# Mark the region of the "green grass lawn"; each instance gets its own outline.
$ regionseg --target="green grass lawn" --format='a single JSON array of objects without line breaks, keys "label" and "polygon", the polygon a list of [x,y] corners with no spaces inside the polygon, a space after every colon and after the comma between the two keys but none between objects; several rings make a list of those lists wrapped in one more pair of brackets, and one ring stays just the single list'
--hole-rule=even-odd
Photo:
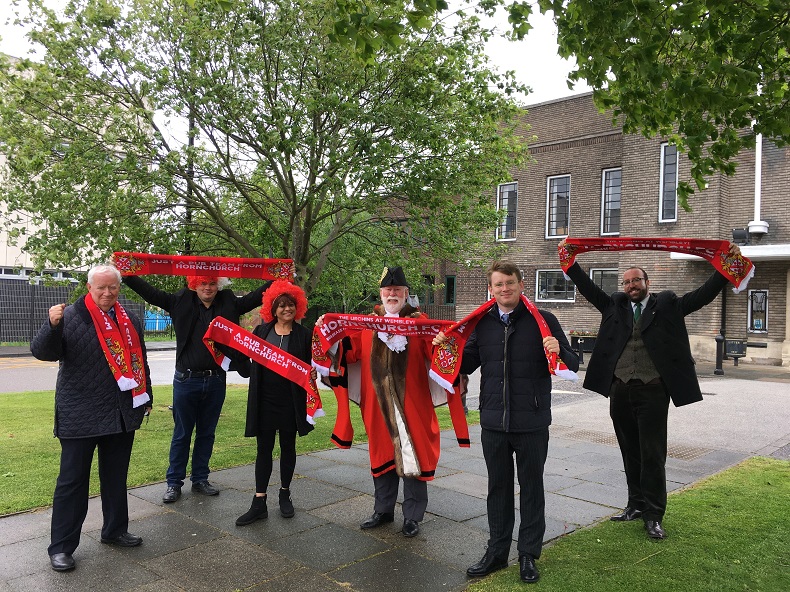
[{"label": "green grass lawn", "polygon": [[[663,523],[668,533],[666,541],[652,541],[647,538],[641,520],[628,523],[605,522],[562,538],[546,549],[538,563],[542,578],[533,588],[542,592],[758,592],[785,592],[790,590],[790,462],[764,458],[752,458],[729,470],[709,478],[686,490],[670,496],[667,515]],[[521,583],[516,565],[471,585],[469,591],[476,592],[523,591],[531,586]]]},{"label": "green grass lawn", "polygon": [[[59,441],[53,437],[54,395],[52,391],[0,394],[0,430],[0,515],[50,505],[59,469],[60,448]],[[130,487],[164,480],[168,464],[168,457],[173,425],[172,416],[168,407],[172,402],[172,386],[157,386],[154,391],[155,405],[150,418],[136,433],[128,479]],[[247,386],[229,386],[218,428],[210,467],[214,470],[253,463],[256,455],[256,439],[243,437],[246,414]],[[308,435],[297,439],[297,452],[301,454],[312,451],[333,448],[330,438],[336,415],[336,400],[331,391],[321,390],[326,416],[316,420],[316,428]],[[351,416],[355,432],[355,443],[367,441],[358,406],[351,404]],[[441,429],[449,429],[451,425],[448,408],[442,407],[437,409]],[[91,494],[99,494],[96,458],[94,458]],[[477,422],[478,413],[469,411],[469,423]],[[279,457],[279,447],[274,451]]]}]

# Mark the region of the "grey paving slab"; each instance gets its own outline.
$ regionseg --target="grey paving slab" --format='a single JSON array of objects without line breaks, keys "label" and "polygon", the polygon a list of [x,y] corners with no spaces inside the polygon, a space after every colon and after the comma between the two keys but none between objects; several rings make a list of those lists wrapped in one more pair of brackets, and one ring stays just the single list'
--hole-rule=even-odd
[{"label": "grey paving slab", "polygon": [[341,501],[316,508],[310,511],[311,514],[330,522],[349,528],[358,528],[361,523],[370,516],[373,511],[373,497],[366,495],[361,495],[346,499]]},{"label": "grey paving slab", "polygon": [[486,476],[482,476],[472,473],[462,472],[464,473],[457,473],[436,479],[430,482],[429,489],[437,488],[442,489],[447,489],[475,497],[485,499],[487,495],[488,480]]},{"label": "grey paving slab", "polygon": [[372,483],[372,477],[369,468],[357,465],[349,464],[337,464],[337,465],[314,470],[309,473],[308,477],[312,479],[345,487],[350,483],[369,481]]},{"label": "grey paving slab", "polygon": [[146,563],[148,568],[162,577],[181,584],[185,589],[196,592],[232,591],[247,588],[267,581],[277,576],[296,570],[299,566],[288,558],[230,536],[218,539],[161,557],[150,560]]},{"label": "grey paving slab", "polygon": [[365,559],[388,550],[389,546],[377,539],[367,535],[359,529],[346,528],[336,524],[325,524],[311,530],[281,539],[277,545],[277,551],[311,569],[325,573]]},{"label": "grey paving slab", "polygon": [[577,524],[590,524],[599,520],[604,517],[615,513],[611,507],[557,494],[558,493],[546,492],[546,516],[565,522]]},{"label": "grey paving slab", "polygon": [[568,477],[573,477],[580,478],[587,473],[597,470],[600,466],[593,466],[577,462],[574,456],[574,460],[566,459],[562,459],[548,458],[544,467],[544,474],[553,475],[560,475]]},{"label": "grey paving slab", "polygon": [[[225,536],[221,529],[188,518],[177,512],[168,512],[158,515],[130,521],[129,530],[144,539],[141,546],[126,550],[136,561],[144,561],[158,556],[165,555],[201,544]],[[100,539],[100,531],[94,531],[89,534],[96,539]]]},{"label": "grey paving slab", "polygon": [[352,589],[375,590],[379,592],[403,592],[409,590],[464,590],[467,584],[466,574],[455,568],[443,565],[402,549],[394,549],[361,562],[345,567],[329,574],[338,581],[348,582]]},{"label": "grey paving slab", "polygon": [[585,482],[580,479],[561,475],[549,474],[544,474],[544,490],[547,491],[557,492],[567,488]]},{"label": "grey paving slab", "polygon": [[[247,465],[220,471],[216,471],[211,474],[211,483],[221,489],[228,488],[232,488],[247,492],[254,493],[256,486],[254,465]],[[273,468],[269,483],[270,488],[275,487],[279,487],[281,480],[279,469],[279,460],[273,461]]]},{"label": "grey paving slab", "polygon": [[38,538],[44,533],[48,532],[51,522],[51,508],[47,508],[49,509],[23,513],[0,518],[0,544],[10,544],[25,540],[32,538]]},{"label": "grey paving slab", "polygon": [[334,463],[353,464],[370,469],[370,459],[369,452],[365,449],[353,447],[349,449],[332,448],[327,450],[310,453],[309,457],[321,459]]},{"label": "grey paving slab", "polygon": [[608,468],[614,470],[622,469],[623,465],[622,457],[618,449],[614,448],[604,452],[596,451],[587,452],[574,456],[571,460],[575,463],[588,467],[589,470],[582,473],[586,478],[589,473],[600,468]]},{"label": "grey paving slab", "polygon": [[468,495],[449,489],[445,489],[438,487],[433,487],[429,489],[428,508],[431,513],[440,516],[459,522],[461,522],[482,515],[486,514],[486,500],[478,497]]},{"label": "grey paving slab", "polygon": [[608,506],[614,509],[619,508],[624,501],[628,499],[628,491],[626,486],[616,487],[598,483],[584,482],[583,483],[564,489],[560,492],[564,496],[571,497],[601,505]]},{"label": "grey paving slab", "polygon": [[158,579],[130,589],[130,592],[184,592],[185,589],[165,579]]},{"label": "grey paving slab", "polygon": [[601,468],[584,475],[584,480],[592,482],[615,487],[626,487],[626,479],[624,471],[622,468],[616,469],[606,467],[608,468]]},{"label": "grey paving slab", "polygon": [[40,592],[44,589],[48,592],[71,592],[75,590],[102,590],[127,591],[160,579],[154,572],[133,561],[123,561],[111,555],[100,556],[90,555],[82,559],[75,554],[77,565],[74,571],[63,573],[54,572],[50,567],[47,559],[45,568],[35,573],[8,581],[11,589],[20,592]]},{"label": "grey paving slab", "polygon": [[438,516],[431,516],[423,525],[420,535],[410,539],[396,537],[393,541],[393,545],[408,551],[456,568],[463,571],[482,557],[488,537],[488,532]]},{"label": "grey paving slab", "polygon": [[0,581],[10,580],[35,573],[48,566],[48,558],[46,552],[50,537],[40,536],[36,538],[27,538],[23,540],[4,544],[0,548]]},{"label": "grey paving slab", "polygon": [[292,494],[292,498],[294,505],[304,510],[310,510],[328,504],[345,499],[357,496],[358,493],[345,487],[341,487],[311,479],[305,478],[294,482],[291,486]]},{"label": "grey paving slab", "polygon": [[237,537],[257,545],[269,546],[280,539],[313,529],[326,523],[327,521],[307,512],[298,509],[293,517],[285,518],[280,515],[277,507],[272,507],[269,503],[269,517],[245,526],[235,526],[235,517],[230,521],[226,522],[225,530]]},{"label": "grey paving slab", "polygon": [[473,458],[467,457],[445,462],[444,465],[452,469],[478,475],[487,478],[487,468],[484,460],[481,455],[479,458]]},{"label": "grey paving slab", "polygon": [[274,578],[264,583],[249,588],[246,592],[303,592],[308,589],[312,592],[356,592],[345,583],[337,582],[317,571],[307,568],[300,568],[300,569]]},{"label": "grey paving slab", "polygon": [[316,456],[314,454],[298,455],[295,474],[309,477],[312,471],[324,468],[336,466],[336,462],[334,460],[330,460]]}]

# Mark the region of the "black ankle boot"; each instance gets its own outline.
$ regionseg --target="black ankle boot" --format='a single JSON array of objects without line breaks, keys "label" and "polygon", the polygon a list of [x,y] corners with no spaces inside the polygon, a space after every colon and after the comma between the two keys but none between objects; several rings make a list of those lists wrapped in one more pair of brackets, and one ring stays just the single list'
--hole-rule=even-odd
[{"label": "black ankle boot", "polygon": [[279,503],[281,515],[286,518],[294,517],[295,510],[290,497],[290,490],[282,487],[279,491]]},{"label": "black ankle boot", "polygon": [[243,526],[248,525],[260,519],[264,519],[268,517],[268,512],[266,504],[266,496],[254,496],[250,508],[246,513],[239,517],[236,521],[236,526]]}]

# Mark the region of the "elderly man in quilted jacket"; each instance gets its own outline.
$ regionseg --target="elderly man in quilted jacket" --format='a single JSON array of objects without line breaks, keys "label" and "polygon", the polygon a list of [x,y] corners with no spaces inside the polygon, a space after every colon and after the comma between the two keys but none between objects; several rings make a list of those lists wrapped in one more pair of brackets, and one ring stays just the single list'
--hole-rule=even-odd
[{"label": "elderly man in quilted jacket", "polygon": [[137,316],[126,310],[117,302],[120,291],[121,275],[113,266],[96,266],[88,272],[87,295],[70,306],[56,304],[49,309],[49,316],[31,344],[31,352],[37,359],[60,362],[55,393],[55,435],[61,443],[61,463],[53,500],[51,541],[48,551],[52,568],[57,571],[69,571],[75,567],[73,555],[80,542],[81,529],[87,514],[91,468],[94,452],[97,448],[103,519],[100,542],[124,547],[141,545],[143,539],[128,532],[127,474],[135,434],[152,405],[150,378],[141,322]]}]

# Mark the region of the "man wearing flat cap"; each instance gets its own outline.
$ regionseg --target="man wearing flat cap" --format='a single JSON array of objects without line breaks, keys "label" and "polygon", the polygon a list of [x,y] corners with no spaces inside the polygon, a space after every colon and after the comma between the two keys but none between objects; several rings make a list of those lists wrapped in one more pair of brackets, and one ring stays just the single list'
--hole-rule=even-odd
[{"label": "man wearing flat cap", "polygon": [[[374,513],[360,525],[362,529],[374,528],[394,521],[394,512],[399,486],[402,479],[404,496],[402,507],[404,519],[402,534],[407,537],[417,536],[427,505],[427,481],[433,479],[440,452],[440,433],[432,399],[428,373],[432,350],[431,341],[373,330],[360,330],[345,339],[342,354],[347,365],[349,398],[359,403],[368,437],[371,468],[375,489]],[[374,314],[384,317],[418,317],[425,316],[408,303],[409,287],[401,267],[384,268],[380,283],[381,304],[375,307]],[[316,323],[321,327],[323,317]]]}]

